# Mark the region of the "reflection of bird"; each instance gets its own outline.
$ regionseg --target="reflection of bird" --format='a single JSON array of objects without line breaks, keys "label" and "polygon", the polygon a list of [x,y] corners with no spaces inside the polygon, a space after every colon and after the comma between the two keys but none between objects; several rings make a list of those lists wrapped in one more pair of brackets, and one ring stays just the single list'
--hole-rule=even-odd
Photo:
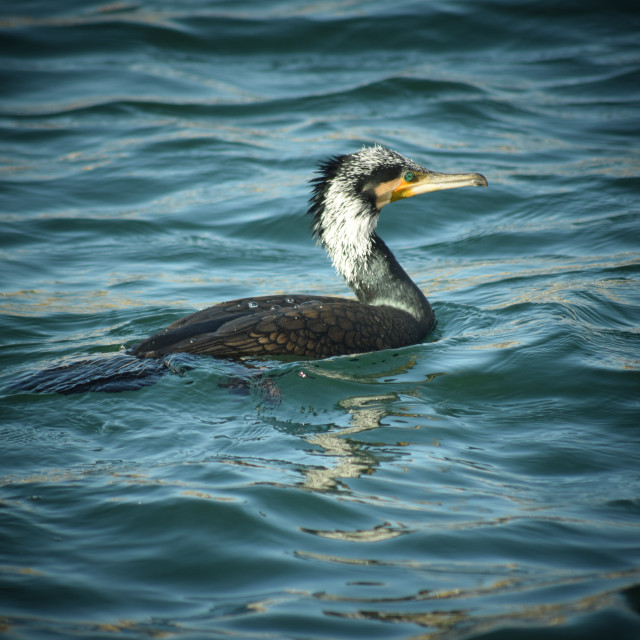
[{"label": "reflection of bird", "polygon": [[309,212],[313,218],[313,234],[330,256],[337,270],[357,296],[357,300],[332,297],[301,295],[282,295],[241,299],[218,304],[180,319],[131,349],[131,355],[148,358],[156,358],[169,353],[184,352],[234,358],[246,356],[291,355],[317,358],[406,346],[420,342],[435,326],[434,314],[425,296],[404,271],[375,230],[382,207],[396,200],[432,191],[468,186],[487,186],[487,180],[479,173],[445,174],[432,172],[397,153],[379,146],[373,146],[349,155],[337,156],[322,164],[317,178],[312,181],[313,190]]}]

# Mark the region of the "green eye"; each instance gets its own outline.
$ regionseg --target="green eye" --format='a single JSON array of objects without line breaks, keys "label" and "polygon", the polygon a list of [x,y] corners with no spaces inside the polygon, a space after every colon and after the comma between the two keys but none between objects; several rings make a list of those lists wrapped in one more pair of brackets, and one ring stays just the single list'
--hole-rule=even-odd
[{"label": "green eye", "polygon": [[414,179],[414,174],[412,171],[408,171],[403,175],[403,179],[407,182],[412,182]]}]

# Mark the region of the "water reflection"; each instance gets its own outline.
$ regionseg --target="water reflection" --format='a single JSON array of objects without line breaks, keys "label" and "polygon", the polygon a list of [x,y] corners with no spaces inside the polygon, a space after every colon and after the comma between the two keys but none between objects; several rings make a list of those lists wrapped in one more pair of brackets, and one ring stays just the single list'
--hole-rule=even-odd
[{"label": "water reflection", "polygon": [[346,478],[357,478],[364,474],[371,474],[378,463],[375,457],[368,452],[358,441],[345,437],[372,429],[378,428],[382,419],[387,415],[387,408],[380,403],[395,399],[397,394],[390,393],[377,396],[368,396],[349,398],[339,401],[339,406],[347,410],[351,417],[352,426],[342,429],[338,432],[331,432],[314,435],[306,440],[311,444],[321,447],[327,455],[337,457],[337,463],[327,468],[312,468],[305,470],[305,477],[304,486],[311,489],[320,490],[334,489],[339,481]]},{"label": "water reflection", "polygon": [[[626,581],[639,579],[640,570],[632,569],[627,571],[605,573],[598,576],[591,575],[575,578],[566,578],[532,584],[519,579],[511,580],[499,580],[488,586],[475,589],[454,589],[447,591],[421,591],[414,595],[379,599],[351,599],[323,593],[315,594],[318,599],[333,601],[370,603],[371,608],[350,611],[324,610],[325,615],[349,619],[415,624],[429,629],[429,633],[419,637],[425,639],[475,637],[480,634],[517,627],[551,627],[566,624],[568,618],[610,609],[620,615],[631,614],[634,605],[633,598],[638,586],[610,587],[577,599],[549,603],[549,597],[540,597],[545,589],[580,583],[588,584],[595,579],[608,581],[621,580]],[[503,600],[504,614],[482,614],[477,598],[492,597],[494,602]],[[398,607],[412,608],[422,601],[421,610],[401,611],[382,611],[379,606],[395,602]],[[442,600],[455,600],[450,608],[442,606]],[[533,604],[540,598],[545,604]],[[435,603],[435,608],[429,608],[429,603]],[[529,602],[523,605],[523,597]]]},{"label": "water reflection", "polygon": [[[379,463],[376,457],[359,442],[351,436],[380,427],[383,419],[390,415],[389,406],[398,400],[399,394],[394,391],[367,395],[349,396],[339,399],[337,403],[339,409],[350,415],[350,426],[339,430],[316,434],[306,438],[307,442],[316,447],[320,447],[326,455],[337,458],[336,463],[327,468],[309,468],[304,471],[305,479],[303,487],[323,491],[334,489],[347,478],[354,478],[372,474]],[[399,357],[390,368],[386,359],[367,367],[366,372],[360,367],[340,368],[341,361],[336,361],[337,366],[326,365],[317,373],[325,378],[342,380],[349,383],[369,384],[374,383],[389,386],[416,366],[416,358],[413,354],[406,357]],[[429,382],[438,374],[428,375],[425,381]]]}]

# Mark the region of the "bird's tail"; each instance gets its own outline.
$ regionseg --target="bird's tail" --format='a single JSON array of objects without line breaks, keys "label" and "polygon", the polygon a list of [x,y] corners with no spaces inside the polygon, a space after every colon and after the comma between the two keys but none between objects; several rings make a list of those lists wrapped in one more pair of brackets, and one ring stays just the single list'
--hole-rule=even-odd
[{"label": "bird's tail", "polygon": [[174,370],[170,359],[143,359],[124,353],[72,360],[52,367],[25,373],[11,384],[12,389],[45,393],[71,394],[91,391],[118,392],[138,389],[155,383],[167,372]]}]

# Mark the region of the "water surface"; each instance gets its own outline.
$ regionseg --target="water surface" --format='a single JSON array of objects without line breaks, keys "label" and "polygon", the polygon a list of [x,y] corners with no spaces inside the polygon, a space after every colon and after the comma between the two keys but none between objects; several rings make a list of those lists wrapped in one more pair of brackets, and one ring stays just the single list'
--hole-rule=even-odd
[{"label": "water surface", "polygon": [[[4,2],[0,19],[0,148],[2,416],[0,462],[0,625],[6,637],[178,638],[636,638],[640,633],[640,230],[638,144],[640,93],[639,15],[633,3],[469,2],[197,2],[65,2]],[[324,360],[242,364],[191,357],[153,386],[125,393],[35,394],[9,388],[18,375],[86,355],[108,357],[187,313],[221,300],[280,292],[350,295],[309,233],[307,183],[320,159],[382,143],[437,171],[481,171],[491,187],[438,193],[396,203],[383,211],[379,232],[433,303],[440,325],[427,343],[406,349]]]}]

